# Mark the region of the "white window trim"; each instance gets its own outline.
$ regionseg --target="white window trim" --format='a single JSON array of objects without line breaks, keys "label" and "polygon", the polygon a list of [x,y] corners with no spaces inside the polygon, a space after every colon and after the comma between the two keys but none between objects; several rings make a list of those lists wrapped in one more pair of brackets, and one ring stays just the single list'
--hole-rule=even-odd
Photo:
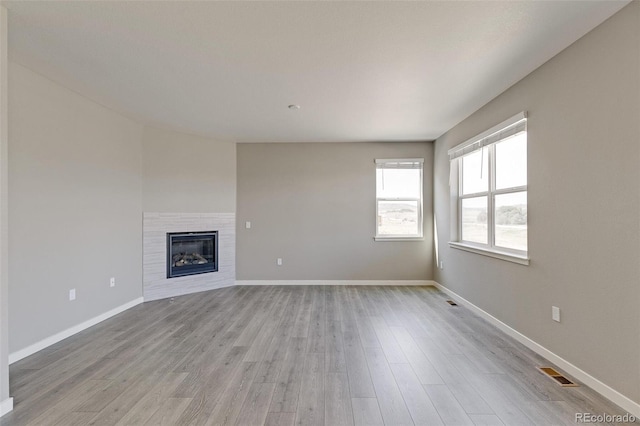
[{"label": "white window trim", "polygon": [[[525,132],[526,130],[526,112],[521,112],[480,134],[454,147],[448,151],[450,157],[451,221],[451,239],[449,246],[456,249],[487,256],[524,265],[529,265],[530,261],[528,250],[524,251],[495,246],[494,213],[495,195],[528,191],[528,185],[497,190],[495,188],[495,144],[500,140],[489,143],[485,142],[490,138],[494,137],[507,128],[525,120]],[[462,210],[462,199],[480,197],[487,196],[487,223],[489,240],[487,244],[476,243],[462,240],[462,223],[460,215]],[[482,192],[462,195],[462,182],[460,178],[461,171],[460,164],[462,157],[480,149],[486,149],[488,158],[489,189]]]},{"label": "white window trim", "polygon": [[448,154],[452,160],[452,157],[459,157],[466,148],[471,148],[472,145],[480,143],[491,136],[499,133],[504,129],[513,125],[519,122],[527,119],[527,112],[522,112],[515,115],[485,131],[459,144],[448,150]]},{"label": "white window trim", "polygon": [[495,249],[490,250],[483,247],[477,246],[462,242],[449,242],[449,246],[452,248],[477,254],[495,258],[523,265],[529,265],[530,261],[529,257],[525,256],[519,256],[512,253],[505,252]]},{"label": "white window trim", "polygon": [[[402,159],[374,159],[375,164],[397,163],[404,162],[412,162],[421,164],[419,181],[421,198],[409,197],[394,197],[396,198],[383,197],[377,198],[377,186],[376,189],[376,195],[375,202],[376,214],[375,216],[376,224],[375,228],[376,234],[373,239],[378,242],[420,241],[424,241],[423,220],[423,201],[424,195],[423,191],[424,169],[424,158],[406,158]],[[418,234],[414,235],[392,234],[388,234],[382,235],[378,234],[378,226],[377,222],[378,214],[378,207],[379,201],[417,201],[418,209]]]}]

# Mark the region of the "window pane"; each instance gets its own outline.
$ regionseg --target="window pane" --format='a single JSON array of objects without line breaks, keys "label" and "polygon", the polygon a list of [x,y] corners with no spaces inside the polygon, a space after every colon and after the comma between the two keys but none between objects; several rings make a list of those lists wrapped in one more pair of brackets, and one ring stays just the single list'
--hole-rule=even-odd
[{"label": "window pane", "polygon": [[462,157],[462,193],[463,195],[481,192],[486,192],[488,189],[488,153],[486,148]]},{"label": "window pane", "polygon": [[504,194],[495,196],[495,245],[501,247],[525,251],[527,251],[527,191],[514,193]]},{"label": "window pane", "polygon": [[496,167],[496,189],[501,189],[527,185],[527,143],[526,132],[522,132],[495,145]]},{"label": "window pane", "polygon": [[465,241],[488,244],[487,207],[487,196],[481,197],[462,199],[462,234],[461,239]]},{"label": "window pane", "polygon": [[378,201],[378,235],[405,235],[418,236],[418,201]]},{"label": "window pane", "polygon": [[421,198],[420,189],[420,169],[377,169],[377,198]]}]

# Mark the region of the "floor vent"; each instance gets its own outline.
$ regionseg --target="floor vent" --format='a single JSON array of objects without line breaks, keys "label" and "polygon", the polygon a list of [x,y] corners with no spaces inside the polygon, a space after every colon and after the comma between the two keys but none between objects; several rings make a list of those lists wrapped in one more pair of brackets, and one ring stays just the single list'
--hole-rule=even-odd
[{"label": "floor vent", "polygon": [[446,300],[446,302],[453,306],[457,306],[457,303],[452,300]]},{"label": "floor vent", "polygon": [[541,371],[553,379],[559,384],[564,387],[577,387],[580,386],[572,382],[560,373],[554,369],[549,367],[540,367]]}]

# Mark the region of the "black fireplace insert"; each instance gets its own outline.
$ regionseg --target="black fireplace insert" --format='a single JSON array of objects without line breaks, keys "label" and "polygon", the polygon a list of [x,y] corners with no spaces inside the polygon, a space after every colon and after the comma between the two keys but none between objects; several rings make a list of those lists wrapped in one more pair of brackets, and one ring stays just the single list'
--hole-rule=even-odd
[{"label": "black fireplace insert", "polygon": [[203,232],[195,232],[167,233],[167,278],[171,278],[190,275],[206,273],[218,271],[218,231],[205,231]]}]

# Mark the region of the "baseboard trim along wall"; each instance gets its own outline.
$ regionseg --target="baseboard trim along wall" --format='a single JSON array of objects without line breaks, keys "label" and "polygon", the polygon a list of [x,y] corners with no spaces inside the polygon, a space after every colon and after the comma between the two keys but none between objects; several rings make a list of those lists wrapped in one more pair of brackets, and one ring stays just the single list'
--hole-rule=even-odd
[{"label": "baseboard trim along wall", "polygon": [[13,398],[10,397],[1,402],[0,403],[0,417],[1,417],[6,414],[13,410]]},{"label": "baseboard trim along wall", "polygon": [[557,355],[546,348],[514,329],[446,287],[436,282],[433,283],[437,288],[455,298],[457,302],[463,302],[464,306],[496,327],[521,343],[541,356],[547,359],[572,376],[622,408],[635,417],[640,419],[640,404],[632,400],[568,361]]},{"label": "baseboard trim along wall", "polygon": [[309,285],[356,286],[434,286],[436,281],[428,280],[236,280],[235,285],[240,286],[271,286],[294,285]]},{"label": "baseboard trim along wall", "polygon": [[140,297],[117,307],[90,319],[53,335],[31,345],[10,354],[8,360],[10,364],[16,362],[71,336],[135,306],[144,302],[144,298]]}]

